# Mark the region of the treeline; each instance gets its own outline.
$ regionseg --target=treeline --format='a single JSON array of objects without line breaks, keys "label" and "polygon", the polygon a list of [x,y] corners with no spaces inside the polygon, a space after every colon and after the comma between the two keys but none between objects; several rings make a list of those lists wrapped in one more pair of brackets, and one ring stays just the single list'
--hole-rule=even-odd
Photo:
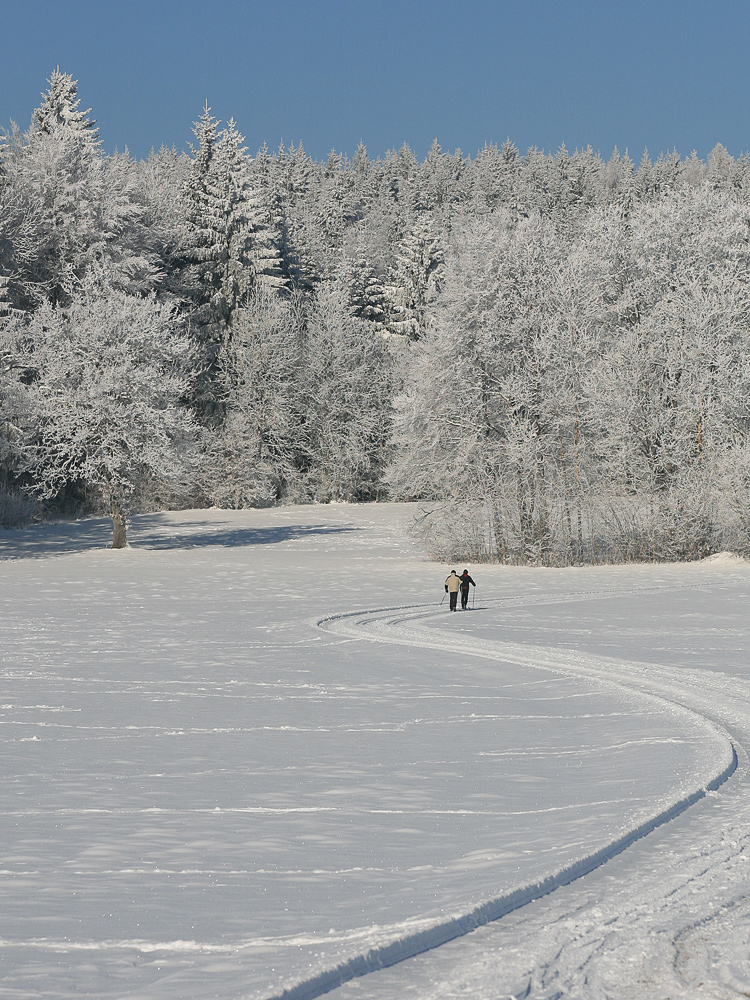
[{"label": "treeline", "polygon": [[318,164],[300,146],[249,155],[233,119],[222,126],[206,107],[196,123],[189,154],[163,149],[138,162],[126,153],[104,155],[89,111],[80,111],[75,80],[56,70],[27,131],[11,126],[0,148],[0,516],[7,525],[36,514],[109,510],[121,544],[128,510],[152,507],[407,498],[423,501],[422,531],[434,556],[554,564],[631,559],[696,558],[724,548],[750,550],[750,360],[750,160],[716,147],[706,161],[676,154],[634,162],[615,151],[607,163],[591,150],[519,153],[511,142],[486,147],[474,158],[432,147],[421,164],[407,146],[371,161],[362,145],[351,160],[334,153]]}]

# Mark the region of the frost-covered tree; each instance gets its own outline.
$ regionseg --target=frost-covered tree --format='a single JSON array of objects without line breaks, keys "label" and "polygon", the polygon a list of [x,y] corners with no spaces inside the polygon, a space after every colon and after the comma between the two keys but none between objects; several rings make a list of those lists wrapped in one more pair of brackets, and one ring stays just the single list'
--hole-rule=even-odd
[{"label": "frost-covered tree", "polygon": [[734,475],[744,476],[741,457],[730,457],[750,430],[748,397],[750,321],[750,271],[745,212],[726,197],[705,188],[671,197],[668,202],[644,205],[631,217],[626,250],[630,258],[629,298],[637,308],[626,313],[627,322],[614,332],[596,390],[597,405],[605,409],[609,417],[601,422],[602,450],[613,456],[612,480],[650,503],[632,514],[643,532],[642,550],[654,557],[693,557],[706,554],[717,541],[726,520],[727,499],[735,494]]},{"label": "frost-covered tree", "polygon": [[263,291],[282,293],[287,287],[279,246],[281,228],[275,225],[271,210],[272,200],[253,184],[253,174],[244,141],[232,118],[220,133],[207,105],[195,129],[198,146],[193,148],[194,158],[185,187],[189,221],[193,234],[190,240],[197,284],[198,321],[207,368],[199,383],[198,403],[200,412],[211,421],[223,415],[220,354],[232,340],[237,311],[247,304],[251,296]]},{"label": "frost-covered tree", "polygon": [[125,522],[133,498],[144,483],[176,481],[182,476],[194,434],[193,422],[182,401],[189,391],[195,352],[171,309],[153,299],[129,296],[102,280],[88,280],[65,309],[44,303],[28,321],[14,320],[4,334],[5,349],[14,359],[17,392],[22,396],[24,440],[20,458],[31,477],[31,489],[42,498],[52,499],[70,482],[80,482],[105,505],[113,520],[113,548],[126,545]]},{"label": "frost-covered tree", "polygon": [[317,225],[320,233],[323,251],[320,256],[324,264],[324,273],[331,277],[335,275],[340,256],[348,231],[363,218],[363,209],[357,195],[353,172],[350,162],[333,151],[329,155],[323,172],[321,193],[318,203]]},{"label": "frost-covered tree", "polygon": [[[415,347],[405,389],[397,404],[396,433],[397,454],[389,476],[395,495],[442,502],[433,519],[434,544],[446,553],[489,557],[502,560],[549,561],[559,523],[566,515],[566,476],[573,478],[572,463],[565,465],[580,403],[573,369],[565,359],[575,316],[581,309],[566,302],[567,283],[555,279],[565,260],[564,247],[551,224],[536,215],[514,227],[511,213],[497,211],[490,222],[474,223],[456,234],[446,266],[446,286],[427,337]],[[459,537],[445,526],[451,523],[469,533]],[[568,505],[566,546],[570,547],[571,531]]]},{"label": "frost-covered tree", "polygon": [[228,254],[225,238],[224,207],[214,165],[218,140],[219,121],[211,115],[207,103],[201,116],[194,124],[193,131],[198,145],[190,144],[192,155],[189,171],[184,183],[185,209],[188,227],[187,242],[187,255],[191,263],[187,271],[185,282],[198,309],[193,321],[198,323],[203,341],[217,343],[222,339],[221,329],[228,316],[221,288],[224,280]]},{"label": "frost-covered tree", "polygon": [[348,297],[352,313],[356,317],[373,323],[373,330],[382,333],[386,331],[391,306],[388,285],[388,263],[389,249],[381,237],[385,235],[382,230],[379,234],[371,223],[363,223],[350,229],[346,238],[341,273],[348,291]]},{"label": "frost-covered tree", "polygon": [[460,149],[453,154],[444,154],[436,138],[432,144],[424,161],[420,166],[417,181],[417,204],[423,210],[434,212],[448,209],[451,204],[457,201],[462,189],[462,176],[466,167]]},{"label": "frost-covered tree", "polygon": [[233,311],[245,301],[256,286],[277,287],[283,284],[278,248],[275,244],[270,217],[258,192],[253,189],[244,139],[231,118],[222,132],[217,131],[219,125],[207,106],[193,130],[199,145],[192,147],[193,159],[185,185],[188,218],[191,230],[190,243],[198,304],[204,308],[202,318],[207,340],[218,343],[230,338]]},{"label": "frost-covered tree", "polygon": [[44,134],[51,135],[61,128],[78,133],[92,144],[98,144],[98,133],[95,122],[88,118],[91,108],[81,112],[77,89],[78,81],[73,80],[72,75],[61,72],[58,66],[48,79],[49,89],[42,94],[43,102],[33,113],[32,128]]},{"label": "frost-covered tree", "polygon": [[28,305],[30,297],[27,284],[28,276],[32,271],[37,252],[38,241],[36,224],[28,209],[28,200],[21,186],[11,182],[4,170],[0,175],[0,324],[12,314]]},{"label": "frost-covered tree", "polygon": [[444,252],[437,227],[430,216],[422,215],[412,222],[408,231],[396,249],[391,281],[388,289],[389,305],[389,317],[388,324],[390,331],[413,340],[420,339],[425,333],[428,313],[437,301],[442,285],[444,270]]},{"label": "frost-covered tree", "polygon": [[373,336],[370,325],[351,316],[345,291],[338,287],[320,286],[309,310],[299,382],[302,441],[299,461],[300,481],[298,499],[311,499],[319,502],[367,500],[379,497],[381,477],[389,452],[393,374],[392,354],[385,340]]},{"label": "frost-covered tree", "polygon": [[503,206],[516,213],[518,208],[518,179],[522,165],[516,145],[507,139],[499,150],[496,144],[486,144],[468,170],[472,181],[473,211],[480,215],[494,211],[498,207]]},{"label": "frost-covered tree", "polygon": [[322,171],[315,165],[301,144],[285,149],[282,143],[269,168],[269,194],[271,198],[271,215],[278,237],[282,273],[289,287],[309,291],[321,275],[321,245],[319,231],[316,221],[317,201],[320,191]]},{"label": "frost-covered tree", "polygon": [[6,135],[6,152],[3,159],[2,199],[10,207],[0,223],[6,238],[0,237],[0,268],[7,273],[9,289],[4,296],[15,308],[34,309],[43,301],[66,305],[89,268],[106,263],[114,281],[130,291],[145,292],[158,285],[161,275],[158,259],[150,244],[149,231],[136,187],[136,168],[127,153],[105,158],[88,112],[79,112],[75,83],[69,75],[55,72],[50,79],[50,88],[41,107],[34,112],[31,128],[24,134],[15,126]]},{"label": "frost-covered tree", "polygon": [[106,246],[102,247],[96,258],[98,264],[105,261],[112,283],[130,294],[147,294],[163,286],[166,272],[159,236],[152,228],[151,206],[147,202],[140,180],[137,164],[126,150],[100,160],[102,197],[98,209],[99,224],[106,235]]},{"label": "frost-covered tree", "polygon": [[193,130],[198,144],[191,147],[193,156],[184,186],[185,208],[187,223],[187,265],[184,284],[193,302],[192,323],[202,356],[202,374],[196,385],[195,407],[203,420],[208,423],[221,421],[221,388],[219,384],[218,357],[222,345],[228,341],[233,310],[247,293],[250,285],[249,262],[246,255],[249,233],[247,214],[246,184],[243,166],[244,149],[240,146],[241,137],[233,125],[220,136],[218,123],[207,103]]},{"label": "frost-covered tree", "polygon": [[16,372],[17,358],[12,350],[7,328],[0,326],[0,527],[10,527],[22,522],[31,512],[34,505],[22,490],[22,473],[23,429],[25,402]]},{"label": "frost-covered tree", "polygon": [[282,298],[263,288],[257,290],[235,316],[232,339],[222,349],[220,361],[225,417],[222,425],[210,442],[204,464],[208,481],[205,491],[212,503],[230,508],[269,504],[288,497],[295,489],[297,475],[296,466],[302,432],[298,376],[301,367],[303,322],[298,299]]},{"label": "frost-covered tree", "polygon": [[152,150],[148,157],[135,165],[135,199],[142,207],[142,224],[148,234],[148,243],[160,272],[159,291],[177,301],[185,299],[189,294],[183,283],[188,262],[188,230],[185,200],[183,194],[190,161],[188,156],[177,152],[175,148],[162,147],[159,151]]},{"label": "frost-covered tree", "polygon": [[246,299],[253,280],[251,255],[253,236],[253,211],[257,205],[251,195],[247,169],[246,148],[243,144],[244,138],[238,130],[234,121],[231,117],[217,142],[213,164],[213,177],[220,203],[215,219],[216,241],[221,247],[220,267],[216,270],[224,309],[229,314]]},{"label": "frost-covered tree", "polygon": [[274,158],[270,154],[265,143],[258,152],[250,165],[251,182],[255,188],[264,212],[265,232],[259,246],[267,248],[267,265],[259,267],[257,263],[258,287],[276,291],[282,295],[300,289],[306,285],[299,251],[293,243],[288,215],[288,208],[282,182],[282,175]]},{"label": "frost-covered tree", "polygon": [[632,206],[634,195],[634,166],[627,150],[622,156],[616,146],[601,175],[600,202],[605,205],[609,203],[619,207],[623,214],[627,213]]}]

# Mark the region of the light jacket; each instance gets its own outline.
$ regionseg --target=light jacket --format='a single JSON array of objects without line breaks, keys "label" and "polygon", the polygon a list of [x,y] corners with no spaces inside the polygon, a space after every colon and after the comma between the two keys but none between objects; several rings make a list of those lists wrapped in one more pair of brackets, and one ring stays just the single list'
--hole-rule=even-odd
[{"label": "light jacket", "polygon": [[457,593],[460,588],[460,578],[454,574],[450,574],[445,581],[445,585],[450,593]]}]

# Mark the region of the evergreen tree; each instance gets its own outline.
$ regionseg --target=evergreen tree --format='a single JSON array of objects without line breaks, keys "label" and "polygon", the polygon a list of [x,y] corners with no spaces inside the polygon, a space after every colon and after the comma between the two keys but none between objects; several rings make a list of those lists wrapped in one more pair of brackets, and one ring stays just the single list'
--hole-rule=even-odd
[{"label": "evergreen tree", "polygon": [[622,157],[616,147],[602,174],[602,185],[600,191],[600,199],[603,203],[618,206],[623,214],[627,214],[632,207],[634,196],[634,166],[627,149]]},{"label": "evergreen tree", "polygon": [[718,143],[709,153],[706,173],[713,188],[718,191],[731,191],[734,185],[734,160],[722,144]]},{"label": "evergreen tree", "polygon": [[420,209],[435,212],[447,209],[458,200],[465,165],[460,150],[453,155],[444,154],[436,138],[432,144],[425,160],[419,168],[417,187],[417,204]]},{"label": "evergreen tree", "polygon": [[634,184],[634,188],[637,199],[640,201],[648,200],[654,196],[657,190],[656,183],[653,173],[653,165],[649,156],[647,148],[644,151],[635,174]]},{"label": "evergreen tree", "polygon": [[[8,227],[10,236],[0,252],[9,255],[10,262],[5,265],[12,288],[6,296],[16,308],[34,309],[43,301],[66,305],[90,268],[106,262],[123,286],[146,291],[158,280],[158,265],[148,246],[147,232],[135,189],[135,167],[127,156],[104,158],[88,112],[79,112],[75,83],[68,75],[55,72],[50,79],[50,88],[41,107],[34,112],[32,127],[24,135],[15,127],[6,137],[6,152],[3,159],[3,197],[12,209],[0,225]],[[13,222],[17,208],[21,211],[22,223]]]},{"label": "evergreen tree", "polygon": [[259,194],[252,188],[244,138],[237,129],[232,118],[220,133],[207,104],[194,130],[198,145],[192,148],[193,158],[185,184],[185,193],[190,234],[188,243],[194,299],[197,306],[195,317],[208,367],[199,386],[199,409],[208,420],[220,419],[221,411],[218,364],[219,347],[231,339],[234,312],[246,302],[255,287],[277,288],[283,285],[278,249],[274,241],[270,219]]},{"label": "evergreen tree", "polygon": [[382,246],[372,224],[362,222],[353,228],[347,235],[342,273],[347,289],[352,314],[357,318],[371,322],[375,331],[382,333],[386,331],[390,308],[387,280],[387,248]]},{"label": "evergreen tree", "polygon": [[425,214],[417,219],[396,250],[395,263],[388,292],[390,297],[388,324],[390,331],[413,340],[420,339],[426,332],[428,311],[436,302],[442,287],[444,252],[436,227],[429,216]]},{"label": "evergreen tree", "polygon": [[327,250],[321,238],[317,215],[317,205],[322,185],[322,173],[313,163],[300,143],[296,148],[292,145],[288,151],[281,146],[276,157],[274,169],[275,191],[277,195],[277,215],[282,221],[280,251],[283,273],[293,288],[310,289],[315,282],[321,279],[325,266],[325,257]]},{"label": "evergreen tree", "polygon": [[34,112],[32,118],[32,130],[51,136],[59,129],[77,133],[93,144],[98,144],[98,132],[95,121],[89,120],[90,108],[84,111],[79,110],[80,100],[77,93],[77,81],[73,80],[71,75],[61,72],[58,66],[48,79],[49,89],[42,94],[43,102]]},{"label": "evergreen tree", "polygon": [[301,255],[293,243],[287,209],[280,172],[276,169],[275,160],[268,155],[265,145],[257,154],[252,167],[253,183],[257,186],[269,225],[268,234],[269,245],[272,249],[271,259],[273,268],[272,273],[273,277],[269,280],[262,278],[260,284],[277,289],[279,293],[284,294],[307,287],[307,283],[301,259]]},{"label": "evergreen tree", "polygon": [[272,175],[271,161],[265,142],[249,165],[249,180],[256,209],[253,227],[253,245],[250,253],[256,286],[286,294],[292,286],[290,271],[285,265],[284,250],[286,246],[286,219],[282,201]]},{"label": "evergreen tree", "polygon": [[189,226],[188,257],[193,262],[188,272],[188,279],[194,300],[200,311],[197,318],[202,331],[202,340],[217,342],[221,340],[221,324],[228,319],[221,293],[223,273],[228,255],[224,241],[223,208],[220,191],[216,182],[214,163],[219,123],[211,114],[207,102],[200,119],[194,123],[193,131],[198,145],[189,144],[193,157],[184,185],[187,221]]},{"label": "evergreen tree", "polygon": [[250,254],[252,235],[252,210],[247,172],[246,149],[242,144],[243,137],[236,128],[234,120],[230,118],[225,129],[221,133],[216,144],[212,166],[209,175],[216,201],[210,204],[210,217],[213,222],[213,235],[218,254],[216,273],[222,312],[228,319],[238,305],[246,299],[252,280]]},{"label": "evergreen tree", "polygon": [[27,283],[35,258],[38,241],[35,223],[29,209],[28,201],[21,185],[13,182],[10,166],[10,143],[6,142],[0,166],[0,324],[15,312],[27,306],[33,293]]}]

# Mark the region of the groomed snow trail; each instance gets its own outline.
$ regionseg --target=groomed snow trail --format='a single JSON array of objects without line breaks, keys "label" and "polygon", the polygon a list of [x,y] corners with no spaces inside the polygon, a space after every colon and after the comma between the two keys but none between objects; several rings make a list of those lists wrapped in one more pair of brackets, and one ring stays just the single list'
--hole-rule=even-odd
[{"label": "groomed snow trail", "polygon": [[[394,1000],[413,996],[425,1000],[532,998],[536,1000],[636,1000],[714,1000],[750,996],[750,786],[746,748],[750,743],[750,685],[736,677],[702,669],[671,668],[663,664],[615,658],[561,648],[468,636],[452,637],[450,625],[437,629],[433,610],[402,608],[331,617],[319,625],[340,634],[437,649],[460,649],[463,654],[590,678],[661,699],[674,710],[700,716],[706,726],[725,740],[725,756],[717,758],[715,778],[625,837],[526,892],[495,904],[496,913],[466,914],[469,927],[455,926],[455,937],[466,933],[478,915],[486,924],[469,936],[425,953],[429,944],[415,939],[413,961],[378,972],[378,954],[369,955],[368,968],[376,973],[365,979],[350,979],[334,992],[337,1000]],[[693,587],[656,587],[594,593],[543,594],[491,603],[494,608],[552,605],[703,588]]]}]

